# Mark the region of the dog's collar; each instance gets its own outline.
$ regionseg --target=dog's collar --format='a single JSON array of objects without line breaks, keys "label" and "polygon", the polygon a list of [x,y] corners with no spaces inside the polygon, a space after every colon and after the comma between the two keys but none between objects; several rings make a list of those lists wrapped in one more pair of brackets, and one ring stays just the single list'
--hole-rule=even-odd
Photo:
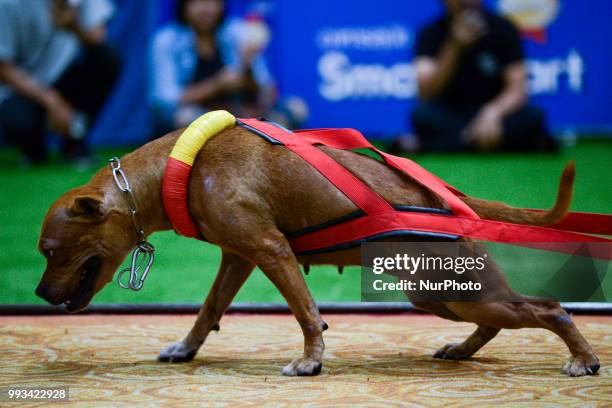
[{"label": "dog's collar", "polygon": [[189,213],[188,202],[188,184],[192,167],[197,155],[208,139],[225,129],[236,124],[236,118],[228,112],[223,110],[209,112],[203,115],[190,124],[186,130],[179,137],[168,158],[162,182],[162,195],[164,209],[176,233],[191,238],[203,239],[202,233]]},{"label": "dog's collar", "polygon": [[[117,277],[117,281],[120,287],[137,291],[142,289],[145,280],[154,262],[154,253],[155,249],[153,245],[147,241],[138,209],[137,203],[126,176],[121,166],[119,158],[113,157],[109,161],[113,177],[116,185],[123,194],[135,228],[137,236],[136,246],[132,253],[130,266],[121,270]],[[122,278],[128,271],[130,274],[127,284],[122,283]]]}]

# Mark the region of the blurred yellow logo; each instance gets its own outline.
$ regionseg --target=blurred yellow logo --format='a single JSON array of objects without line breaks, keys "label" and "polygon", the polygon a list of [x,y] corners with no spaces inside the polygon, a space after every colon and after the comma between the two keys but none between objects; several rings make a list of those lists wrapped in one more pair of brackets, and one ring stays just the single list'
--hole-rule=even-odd
[{"label": "blurred yellow logo", "polygon": [[542,43],[546,42],[547,37],[546,28],[557,18],[560,8],[560,0],[499,0],[499,11],[516,25],[524,36]]}]

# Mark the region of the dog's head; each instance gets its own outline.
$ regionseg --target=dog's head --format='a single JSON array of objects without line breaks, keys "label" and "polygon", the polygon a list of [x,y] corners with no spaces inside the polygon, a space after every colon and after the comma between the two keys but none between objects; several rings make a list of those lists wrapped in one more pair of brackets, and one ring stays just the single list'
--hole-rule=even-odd
[{"label": "dog's head", "polygon": [[129,216],[115,209],[113,204],[102,192],[86,187],[81,187],[66,193],[52,205],[45,218],[37,247],[46,259],[47,264],[46,269],[36,290],[37,295],[54,305],[65,303],[67,310],[72,312],[80,310],[87,306],[95,294],[101,290],[112,279],[115,272],[134,245],[135,233]]}]

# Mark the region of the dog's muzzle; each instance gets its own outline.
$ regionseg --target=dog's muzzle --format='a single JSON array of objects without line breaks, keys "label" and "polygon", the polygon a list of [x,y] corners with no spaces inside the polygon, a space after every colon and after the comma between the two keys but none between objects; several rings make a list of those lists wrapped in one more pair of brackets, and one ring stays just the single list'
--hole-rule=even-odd
[{"label": "dog's muzzle", "polygon": [[35,294],[52,305],[58,305],[64,302],[56,299],[56,295],[49,287],[46,283],[41,282],[37,287],[35,291]]}]

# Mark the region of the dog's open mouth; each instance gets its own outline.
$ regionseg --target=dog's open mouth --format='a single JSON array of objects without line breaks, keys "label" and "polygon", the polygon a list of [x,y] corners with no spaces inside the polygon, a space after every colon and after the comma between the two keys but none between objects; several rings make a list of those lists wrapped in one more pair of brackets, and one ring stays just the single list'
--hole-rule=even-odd
[{"label": "dog's open mouth", "polygon": [[75,312],[81,310],[89,303],[94,294],[95,285],[101,265],[101,258],[97,256],[92,256],[84,263],[82,269],[80,277],[80,282],[77,288],[65,303],[67,312]]}]

